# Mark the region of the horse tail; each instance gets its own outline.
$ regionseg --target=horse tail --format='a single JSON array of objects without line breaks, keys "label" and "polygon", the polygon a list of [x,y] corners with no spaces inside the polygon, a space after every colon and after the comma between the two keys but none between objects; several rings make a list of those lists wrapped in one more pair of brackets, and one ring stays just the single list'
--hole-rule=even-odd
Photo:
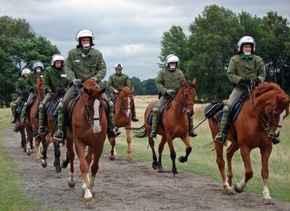
[{"label": "horse tail", "polygon": [[133,136],[139,138],[144,138],[147,134],[145,124],[140,127],[134,127],[126,128],[126,130],[129,130],[136,134],[136,135]]}]

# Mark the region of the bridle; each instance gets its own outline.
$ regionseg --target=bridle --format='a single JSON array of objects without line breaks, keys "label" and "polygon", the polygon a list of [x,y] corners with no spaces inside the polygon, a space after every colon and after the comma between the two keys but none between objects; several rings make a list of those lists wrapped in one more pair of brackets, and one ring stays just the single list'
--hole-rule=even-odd
[{"label": "bridle", "polygon": [[185,93],[184,92],[185,89],[195,89],[195,86],[193,84],[189,84],[185,86],[180,87],[182,88],[181,92],[182,96],[182,102],[178,102],[176,99],[176,95],[173,99],[173,103],[174,102],[181,108],[182,112],[186,112],[187,114],[187,107],[192,105],[193,107],[194,103],[193,102],[187,103],[185,102],[187,101],[185,101],[187,97]]}]

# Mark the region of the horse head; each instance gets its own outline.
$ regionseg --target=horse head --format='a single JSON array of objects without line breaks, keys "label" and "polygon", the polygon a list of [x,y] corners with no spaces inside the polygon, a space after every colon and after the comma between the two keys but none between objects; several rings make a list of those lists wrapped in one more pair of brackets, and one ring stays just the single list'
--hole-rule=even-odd
[{"label": "horse head", "polygon": [[39,101],[43,100],[45,96],[45,91],[43,79],[40,77],[38,77],[37,80],[36,89],[37,97]]},{"label": "horse head", "polygon": [[196,80],[195,78],[191,81],[193,82],[189,81],[183,80],[181,86],[180,86],[174,99],[174,103],[175,101],[181,108],[185,113],[186,111],[187,116],[192,116],[194,113],[194,101],[196,96],[196,92],[195,88],[196,84]]},{"label": "horse head", "polygon": [[101,95],[107,90],[104,88],[100,88],[100,86],[92,79],[87,79],[83,85],[83,91],[82,98],[86,105],[93,105],[93,104],[96,98],[101,99]]},{"label": "horse head", "polygon": [[133,98],[134,91],[134,87],[131,88],[131,90],[128,86],[124,86],[126,87],[123,87],[118,97],[118,99],[120,102],[120,106],[122,109],[124,114],[129,118],[130,116],[131,110],[134,103],[134,96]]},{"label": "horse head", "polygon": [[[259,114],[260,121],[263,123],[265,129],[269,129],[268,134],[272,134],[274,130],[274,128],[279,128],[277,129],[279,130],[274,133],[278,134],[280,128],[282,127],[283,121],[289,114],[289,107],[290,99],[286,93],[282,90],[278,84],[274,83],[267,83],[267,82],[255,88],[253,95],[257,98],[256,101],[255,105],[260,113]],[[263,107],[264,106],[263,110],[260,110],[259,107]]]},{"label": "horse head", "polygon": [[66,91],[65,87],[63,86],[65,85],[59,84],[56,88],[56,95],[58,98],[64,95]]}]

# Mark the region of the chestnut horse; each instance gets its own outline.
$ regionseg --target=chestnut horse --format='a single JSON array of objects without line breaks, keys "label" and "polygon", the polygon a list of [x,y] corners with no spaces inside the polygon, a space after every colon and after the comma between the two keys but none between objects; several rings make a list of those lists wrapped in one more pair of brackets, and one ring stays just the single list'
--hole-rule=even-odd
[{"label": "chestnut horse", "polygon": [[66,90],[65,89],[61,84],[57,89],[56,93],[52,93],[52,98],[47,101],[45,106],[46,115],[47,113],[45,120],[45,134],[40,134],[41,137],[43,148],[41,163],[42,167],[46,167],[47,165],[47,153],[48,147],[50,143],[53,143],[55,160],[54,161],[55,173],[55,177],[59,178],[62,176],[61,173],[62,169],[60,163],[60,157],[61,153],[60,149],[60,145],[59,141],[53,138],[54,134],[57,129],[57,123],[58,121],[56,113],[56,105],[57,107],[59,101],[63,96],[64,95]]},{"label": "chestnut horse", "polygon": [[161,110],[164,109],[163,113],[159,120],[159,123],[157,129],[157,134],[162,136],[160,144],[159,142],[158,155],[158,161],[154,147],[154,140],[151,136],[150,138],[151,126],[147,121],[153,107],[156,105],[158,101],[153,102],[148,105],[145,111],[144,116],[144,120],[145,124],[139,128],[130,128],[134,131],[142,129],[143,131],[138,133],[137,137],[143,137],[148,136],[149,144],[152,151],[153,157],[153,161],[152,166],[154,170],[158,169],[159,172],[165,172],[162,166],[162,154],[165,144],[167,143],[169,147],[170,153],[170,157],[172,161],[172,171],[173,175],[178,174],[175,161],[176,157],[176,153],[174,149],[173,142],[174,138],[180,138],[184,143],[186,147],[186,156],[179,156],[179,161],[182,163],[186,162],[190,153],[191,153],[192,149],[190,142],[190,138],[188,134],[189,130],[189,125],[188,116],[192,116],[194,113],[194,102],[196,95],[196,78],[192,82],[183,80],[180,86],[177,91],[177,93],[173,99],[162,107]]},{"label": "chestnut horse", "polygon": [[[134,91],[134,87],[131,88],[131,89],[127,86],[126,86],[122,88],[122,89],[118,96],[118,97],[115,103],[115,109],[114,118],[115,126],[118,128],[124,127],[126,128],[130,128],[131,126],[132,111],[132,107],[134,104],[134,96],[133,98]],[[130,147],[131,141],[131,132],[130,130],[126,130],[126,138],[128,146],[127,149],[127,160],[131,160],[131,145]],[[110,155],[110,159],[113,160],[115,159],[115,150],[116,138],[114,137],[109,137],[108,135],[108,139],[111,145]]]},{"label": "chestnut horse", "polygon": [[[89,205],[93,203],[94,187],[94,180],[99,167],[99,160],[102,153],[107,131],[107,121],[105,107],[105,103],[101,95],[105,92],[105,89],[101,89],[97,83],[93,79],[89,79],[84,82],[82,91],[78,97],[72,111],[70,124],[67,128],[66,143],[69,161],[70,164],[69,187],[73,188],[76,182],[74,172],[74,152],[73,145],[75,146],[75,150],[80,162],[80,169],[84,182],[82,188],[84,192],[84,201],[85,205]],[[89,168],[91,166],[91,177],[89,177]],[[88,150],[86,155],[86,146]],[[92,160],[94,161],[91,165]]]},{"label": "chestnut horse", "polygon": [[[251,150],[258,147],[260,150],[262,165],[261,174],[263,181],[263,200],[265,204],[271,204],[272,202],[269,192],[268,187],[269,170],[268,169],[268,162],[272,149],[272,143],[271,138],[274,135],[278,135],[284,119],[289,113],[289,105],[290,99],[284,91],[280,88],[278,84],[267,82],[256,87],[255,88],[250,95],[249,99],[245,100],[239,114],[236,119],[231,125],[227,138],[231,143],[226,152],[228,171],[226,177],[225,168],[225,162],[223,158],[223,144],[214,141],[216,154],[216,161],[221,174],[223,186],[224,190],[229,193],[233,193],[232,182],[233,173],[232,170],[232,158],[235,152],[239,149],[243,162],[244,162],[245,172],[244,178],[234,186],[234,190],[239,193],[243,191],[247,183],[253,176],[253,172],[250,157]],[[209,125],[213,139],[219,131],[220,123],[216,124],[216,120],[219,113],[215,115],[214,119],[209,119]]]},{"label": "chestnut horse", "polygon": [[[40,76],[37,80],[36,89],[36,95],[37,93],[36,99],[32,104],[26,115],[25,121],[25,125],[27,137],[27,145],[26,152],[29,156],[32,152],[31,151],[33,148],[33,136],[35,140],[35,144],[36,150],[35,148],[36,155],[36,159],[38,162],[41,158],[40,153],[40,147],[41,139],[38,133],[39,122],[37,117],[36,116],[39,103],[44,99],[45,95],[45,90],[43,80]],[[30,143],[30,147],[29,148],[28,143]]]}]

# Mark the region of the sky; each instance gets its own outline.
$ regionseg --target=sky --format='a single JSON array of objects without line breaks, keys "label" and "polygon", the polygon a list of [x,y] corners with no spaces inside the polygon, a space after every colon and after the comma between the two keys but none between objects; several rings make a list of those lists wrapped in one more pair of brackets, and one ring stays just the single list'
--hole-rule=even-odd
[{"label": "sky", "polygon": [[90,0],[27,0],[23,1],[15,0],[0,0],[0,12],[1,16],[8,16],[14,19],[24,19],[28,22],[35,33],[44,37],[47,39],[60,50],[62,55],[66,58],[69,50],[73,49],[77,44],[75,37],[78,31],[82,29],[90,29],[94,34],[94,40],[95,48],[102,52],[105,61],[107,65],[107,74],[105,78],[107,80],[110,75],[115,73],[114,66],[117,62],[123,64],[123,72],[131,77],[137,77],[143,80],[156,77],[159,70],[158,62],[160,63],[159,57],[161,52],[161,44],[163,33],[168,32],[173,25],[182,27],[185,34],[189,34],[188,29],[189,25],[194,22],[195,18],[203,12],[206,6],[215,5],[228,9],[238,14],[244,11],[249,13],[254,16],[261,17],[266,16],[267,12],[273,11],[290,21],[290,4],[289,0],[263,1],[265,0],[246,0],[242,1],[232,0],[204,0],[200,1],[194,0]]}]

